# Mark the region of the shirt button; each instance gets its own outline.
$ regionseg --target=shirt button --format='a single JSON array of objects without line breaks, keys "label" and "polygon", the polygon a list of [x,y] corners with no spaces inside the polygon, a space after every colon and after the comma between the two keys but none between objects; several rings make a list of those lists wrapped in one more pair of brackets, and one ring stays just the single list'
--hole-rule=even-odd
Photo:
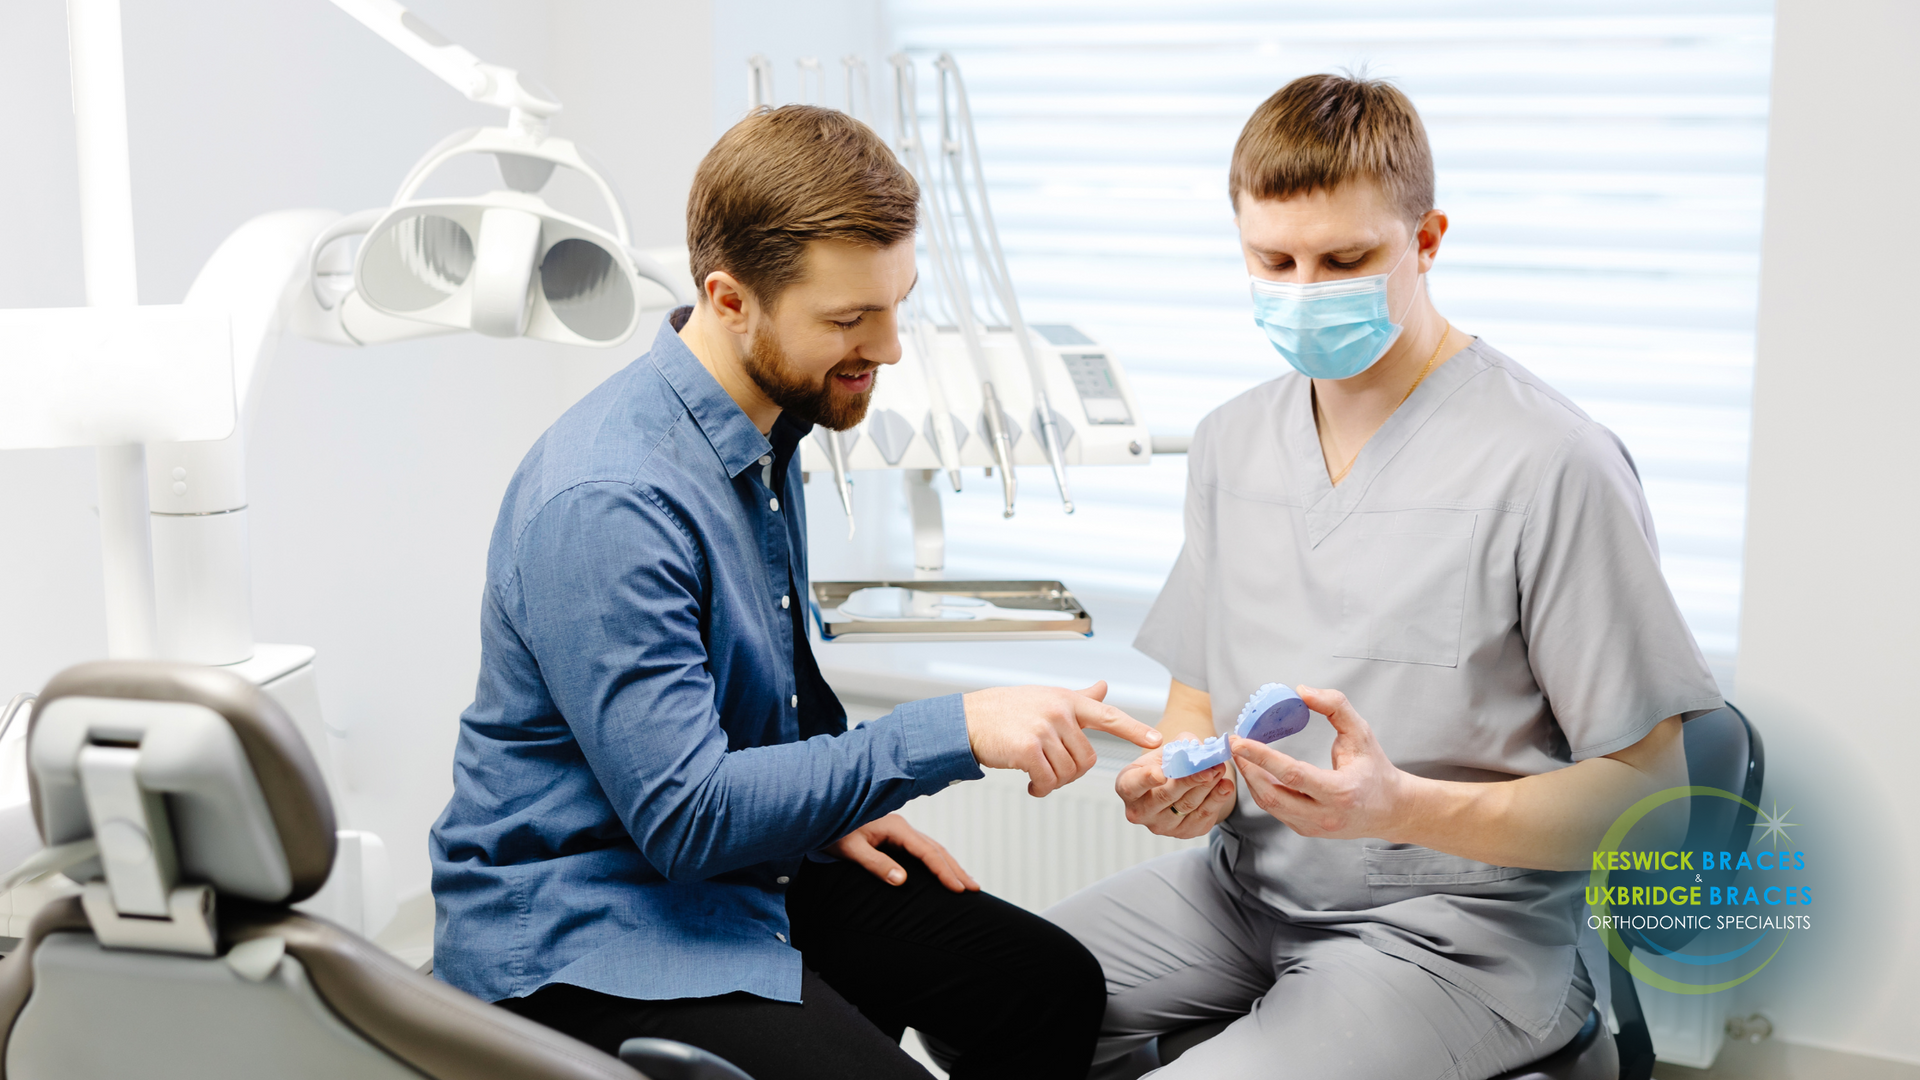
[{"label": "shirt button", "polygon": [[776,878],[776,883],[784,885],[790,883],[790,876],[783,875]]},{"label": "shirt button", "polygon": [[790,605],[790,595],[784,594],[780,599],[780,605],[782,609],[788,609]]},{"label": "shirt button", "polygon": [[955,786],[962,783],[963,781],[959,779],[950,780],[948,786]]},{"label": "shirt button", "polygon": [[797,694],[790,697],[790,703],[791,707],[797,708],[798,704],[798,699]]},{"label": "shirt button", "polygon": [[757,463],[763,467],[771,465],[773,458],[769,455],[761,457]]},{"label": "shirt button", "polygon": [[772,497],[769,501],[770,511],[779,512],[780,504],[777,497]]},{"label": "shirt button", "polygon": [[776,932],[775,936],[780,942],[784,943],[788,940],[785,934],[783,933]]}]

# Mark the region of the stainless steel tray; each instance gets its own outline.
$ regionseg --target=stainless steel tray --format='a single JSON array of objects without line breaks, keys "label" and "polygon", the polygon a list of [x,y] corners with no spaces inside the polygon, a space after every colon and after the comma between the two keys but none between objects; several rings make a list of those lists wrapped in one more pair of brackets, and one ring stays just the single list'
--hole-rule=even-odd
[{"label": "stainless steel tray", "polygon": [[[1093,636],[1091,616],[1059,580],[976,581],[907,579],[867,581],[813,581],[811,613],[824,641],[839,643],[878,642],[1032,640],[1069,640]],[[827,618],[824,613],[833,612],[856,590],[872,587],[895,587],[978,598],[1004,608],[1069,612],[1073,618],[1042,623],[1009,619],[951,620],[942,619],[877,621]]]}]

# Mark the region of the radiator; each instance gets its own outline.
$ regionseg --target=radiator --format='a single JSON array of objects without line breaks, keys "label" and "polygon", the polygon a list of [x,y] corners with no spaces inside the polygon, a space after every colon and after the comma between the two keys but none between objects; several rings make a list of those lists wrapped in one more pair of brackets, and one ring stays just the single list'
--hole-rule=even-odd
[{"label": "radiator", "polygon": [[935,795],[914,800],[900,811],[913,825],[944,845],[988,893],[1037,912],[1085,887],[1143,861],[1166,853],[1205,844],[1205,839],[1177,840],[1157,836],[1127,821],[1121,801],[1113,789],[1119,765],[1104,758],[1101,764],[1072,784],[1038,800],[1026,793],[1027,777],[1020,772],[989,770],[984,780],[954,785]]}]

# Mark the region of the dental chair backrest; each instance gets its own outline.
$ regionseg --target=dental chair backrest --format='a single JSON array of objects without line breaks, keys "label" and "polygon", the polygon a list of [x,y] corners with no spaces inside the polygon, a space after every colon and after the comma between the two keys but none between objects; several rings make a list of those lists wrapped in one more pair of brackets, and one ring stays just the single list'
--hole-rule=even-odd
[{"label": "dental chair backrest", "polygon": [[54,677],[40,697],[29,734],[28,756],[36,822],[82,892],[43,908],[16,949],[0,962],[0,1078],[190,1077],[212,1080],[258,1076],[550,1080],[635,1080],[642,1075],[606,1054],[416,973],[357,935],[288,908],[324,885],[334,858],[334,815],[317,768],[291,722],[272,700],[235,674],[191,665],[138,661],[81,664]]}]

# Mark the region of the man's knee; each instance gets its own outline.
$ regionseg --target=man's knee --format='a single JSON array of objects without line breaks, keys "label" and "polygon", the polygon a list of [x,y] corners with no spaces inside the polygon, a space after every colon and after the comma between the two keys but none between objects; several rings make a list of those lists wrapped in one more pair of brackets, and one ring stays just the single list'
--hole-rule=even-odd
[{"label": "man's knee", "polygon": [[1106,984],[1100,962],[1083,944],[1067,931],[1040,917],[1034,915],[1024,943],[1029,977],[1025,981],[1026,996],[1032,999],[1028,1006],[1051,1015],[1051,1022],[1081,1025],[1090,1030],[1097,1028],[1105,1006]]}]

